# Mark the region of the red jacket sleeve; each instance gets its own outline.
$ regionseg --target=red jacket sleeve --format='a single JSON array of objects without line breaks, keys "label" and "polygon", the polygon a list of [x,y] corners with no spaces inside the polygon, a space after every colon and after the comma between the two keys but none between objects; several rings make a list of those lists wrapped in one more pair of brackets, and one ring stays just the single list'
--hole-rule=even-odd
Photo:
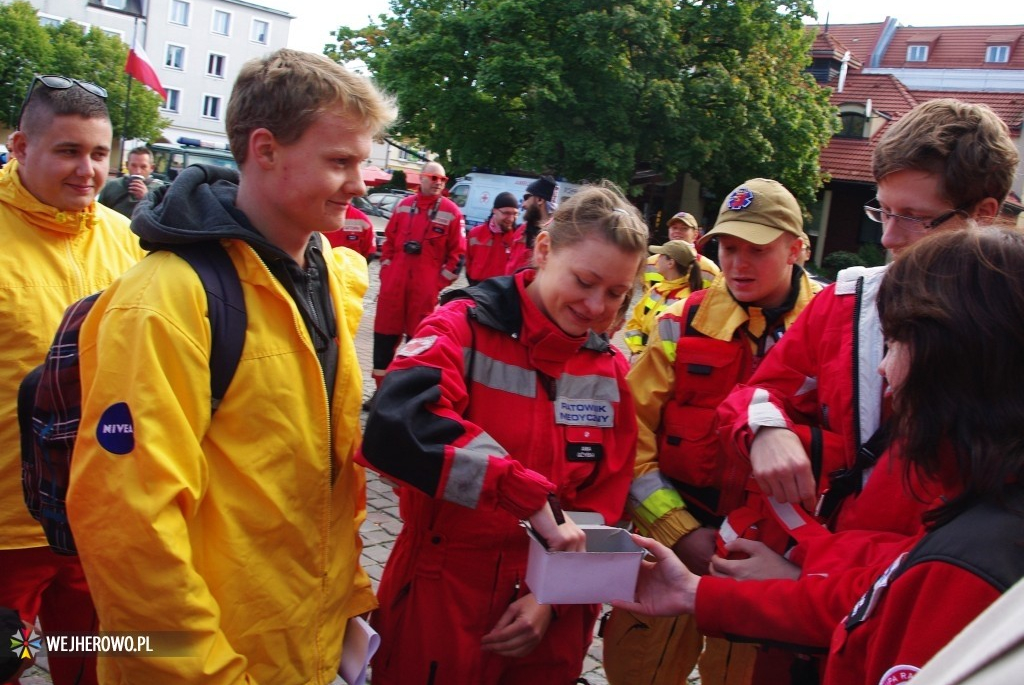
[{"label": "red jacket sleeve", "polygon": [[411,341],[399,351],[376,395],[375,408],[367,421],[362,449],[356,458],[359,462],[389,477],[418,489],[433,497],[472,508],[501,507],[519,518],[527,518],[543,506],[554,486],[548,479],[511,458],[503,447],[481,427],[464,418],[468,400],[463,355],[472,342],[465,311],[468,300],[438,310],[424,321]]},{"label": "red jacket sleeve", "polygon": [[702,577],[697,593],[696,616],[701,632],[744,640],[786,645],[796,649],[822,652],[828,647],[835,629],[857,601],[891,562],[920,539],[902,535],[853,531],[815,539],[814,548],[808,552],[802,576],[797,580],[743,581],[726,578]]}]

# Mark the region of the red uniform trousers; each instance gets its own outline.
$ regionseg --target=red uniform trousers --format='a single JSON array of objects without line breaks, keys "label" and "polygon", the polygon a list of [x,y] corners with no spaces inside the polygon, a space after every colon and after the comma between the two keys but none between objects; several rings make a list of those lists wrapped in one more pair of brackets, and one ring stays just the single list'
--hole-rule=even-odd
[{"label": "red uniform trousers", "polygon": [[[98,631],[98,621],[81,564],[77,556],[64,556],[56,554],[48,547],[0,550],[0,605],[15,609],[23,620],[34,624],[37,616],[44,634],[68,633],[85,634]],[[57,685],[96,685],[96,656],[80,657],[63,657],[51,654],[48,663],[53,683]]]},{"label": "red uniform trousers", "polygon": [[[406,685],[414,683],[441,685],[569,685],[579,676],[600,608],[599,604],[559,606],[540,644],[526,657],[508,658],[480,649],[480,639],[491,631],[511,602],[530,592],[524,583],[528,544],[526,533],[513,516],[503,510],[482,512],[435,500],[407,487],[400,489],[401,513],[406,523],[393,548],[378,591],[380,606],[370,621],[377,631],[388,636],[373,660],[372,681],[374,685]],[[432,617],[416,622],[408,617]],[[433,525],[415,525],[432,521]]]}]

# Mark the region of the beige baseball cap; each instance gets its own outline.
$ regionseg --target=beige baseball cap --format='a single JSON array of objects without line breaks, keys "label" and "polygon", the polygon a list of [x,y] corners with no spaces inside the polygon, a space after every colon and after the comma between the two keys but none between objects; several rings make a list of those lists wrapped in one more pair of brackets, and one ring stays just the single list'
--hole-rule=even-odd
[{"label": "beige baseball cap", "polygon": [[690,266],[697,256],[696,252],[690,244],[684,241],[677,240],[675,241],[669,241],[660,246],[653,246],[649,247],[649,251],[653,254],[662,254],[668,256],[676,262],[680,268],[684,269]]},{"label": "beige baseball cap", "polygon": [[757,178],[746,181],[731,192],[723,203],[714,227],[699,239],[701,245],[714,236],[731,235],[755,244],[762,245],[770,243],[786,232],[798,237],[803,235],[803,217],[797,200],[781,183],[770,179]]},{"label": "beige baseball cap", "polygon": [[692,214],[684,211],[681,211],[672,216],[668,221],[666,225],[670,225],[676,221],[680,221],[690,228],[696,229],[700,228],[696,219]]}]

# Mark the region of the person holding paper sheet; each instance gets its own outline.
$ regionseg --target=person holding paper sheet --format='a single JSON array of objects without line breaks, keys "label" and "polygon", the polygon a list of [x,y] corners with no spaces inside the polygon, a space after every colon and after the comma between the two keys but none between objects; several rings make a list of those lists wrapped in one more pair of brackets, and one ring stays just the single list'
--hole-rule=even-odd
[{"label": "person holding paper sheet", "polygon": [[552,549],[582,551],[584,534],[570,519],[558,525],[550,503],[556,498],[566,510],[597,512],[609,524],[621,520],[633,468],[636,434],[635,413],[625,378],[629,363],[604,335],[633,291],[647,252],[647,229],[637,210],[613,186],[587,186],[555,211],[552,222],[535,240],[535,267],[448,294],[443,305],[426,319],[389,368],[367,422],[360,461],[397,482],[403,525],[379,587],[380,608],[370,619],[383,641],[373,663],[373,685],[407,683],[564,685],[579,677],[600,605],[539,606],[524,581],[529,538],[519,523],[526,518]]}]

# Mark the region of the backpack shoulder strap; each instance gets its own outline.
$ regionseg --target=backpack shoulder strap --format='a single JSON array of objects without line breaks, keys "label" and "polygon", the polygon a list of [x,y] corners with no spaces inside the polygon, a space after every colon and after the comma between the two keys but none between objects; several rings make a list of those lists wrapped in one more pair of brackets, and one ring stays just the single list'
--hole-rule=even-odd
[{"label": "backpack shoulder strap", "polygon": [[209,316],[212,334],[210,367],[211,373],[211,413],[216,411],[228,388],[239,363],[245,339],[247,324],[247,313],[241,284],[237,271],[226,250],[219,241],[206,241],[199,243],[176,245],[169,249],[189,263],[199,277],[207,294]]}]

